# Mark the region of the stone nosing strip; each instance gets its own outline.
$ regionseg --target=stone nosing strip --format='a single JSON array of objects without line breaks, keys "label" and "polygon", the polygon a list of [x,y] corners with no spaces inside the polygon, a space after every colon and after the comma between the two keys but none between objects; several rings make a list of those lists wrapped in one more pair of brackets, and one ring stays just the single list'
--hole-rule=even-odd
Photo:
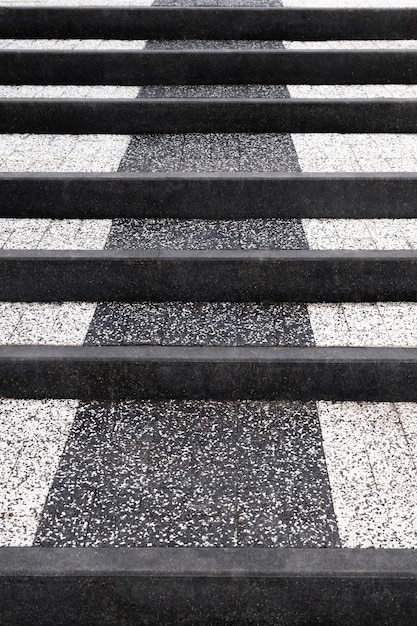
[{"label": "stone nosing strip", "polygon": [[225,133],[417,133],[417,99],[384,98],[380,99],[318,99],[206,98],[149,98],[127,99],[75,99],[2,98],[0,102],[0,133],[85,134],[120,134]]},{"label": "stone nosing strip", "polygon": [[228,250],[206,249],[202,250],[130,249],[71,250],[13,249],[1,249],[0,254],[0,261],[17,261],[21,260],[44,261],[72,261],[106,260],[110,261],[129,260],[152,260],[156,259],[169,261],[196,260],[200,259],[204,261],[214,260],[237,261],[304,261],[328,261],[332,260],[349,261],[356,260],[360,262],[369,261],[417,261],[417,251],[413,250],[311,250],[307,249],[287,250],[262,249],[252,250]]},{"label": "stone nosing strip", "polygon": [[417,361],[417,348],[389,347],[307,347],[241,346],[237,347],[223,346],[144,346],[133,345],[125,346],[66,346],[44,345],[0,345],[0,358],[11,362],[16,359],[29,362],[33,359],[57,361],[66,360],[70,363],[72,360],[113,362],[118,361],[134,362],[143,360],[156,362],[161,361],[171,362],[192,360],[198,362],[214,363],[220,360],[231,363],[248,362],[268,363],[273,362],[318,362],[329,363],[341,361],[356,363],[367,362],[390,362],[394,363],[402,361],[412,364]]},{"label": "stone nosing strip", "polygon": [[134,173],[128,172],[106,173],[15,173],[1,172],[0,177],[0,216],[14,218],[116,218],[120,217],[145,218],[172,217],[186,219],[240,219],[261,217],[282,218],[417,218],[416,196],[417,192],[417,173],[340,174],[336,173],[177,173]]},{"label": "stone nosing strip", "polygon": [[335,577],[347,578],[376,577],[387,578],[399,576],[417,580],[417,552],[413,549],[375,549],[371,550],[339,548],[178,548],[141,548],[58,548],[32,547],[28,548],[0,548],[0,577],[31,576],[120,576],[133,575],[137,576],[222,577],[236,576],[253,577]]}]

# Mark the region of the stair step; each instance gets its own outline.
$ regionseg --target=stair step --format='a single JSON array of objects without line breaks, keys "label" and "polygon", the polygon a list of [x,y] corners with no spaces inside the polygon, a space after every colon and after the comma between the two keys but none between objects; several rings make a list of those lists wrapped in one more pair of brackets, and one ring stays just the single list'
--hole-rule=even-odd
[{"label": "stair step", "polygon": [[[411,490],[413,458],[408,446],[416,421],[406,402],[417,402],[417,348],[315,347],[306,302],[417,301],[417,251],[211,250],[104,250],[92,251],[0,250],[0,301],[119,301],[300,302],[298,318],[284,310],[282,327],[291,331],[293,319],[303,346],[291,347],[289,331],[284,347],[213,347],[145,345],[0,345],[0,391],[7,466],[14,474],[3,490],[6,504],[1,512],[8,544],[95,546],[91,548],[0,548],[1,624],[78,623],[157,623],[414,624],[417,611],[417,558],[415,550],[351,550],[303,546],[414,545]],[[0,174],[0,217],[239,219],[257,218],[416,218],[417,174],[4,174]],[[61,134],[218,133],[417,133],[417,99],[141,99],[130,100],[0,99],[0,132]],[[417,83],[416,51],[294,51],[186,51],[176,51],[104,52],[0,51],[0,82],[15,84],[318,84]],[[0,9],[0,38],[36,38],[333,40],[338,39],[417,39],[417,9],[129,8],[4,8]],[[100,306],[91,323],[91,304],[83,305],[83,317],[69,309],[45,319],[62,323],[64,340],[83,341],[107,342],[111,333],[94,334],[97,326],[123,321],[115,304]],[[292,545],[297,548],[115,548],[121,545]],[[24,315],[6,305],[8,336],[26,342]],[[355,404],[344,414],[339,401],[385,402],[385,409],[373,412],[367,404],[357,420]],[[186,335],[193,308],[179,305]],[[344,308],[333,327],[351,329]],[[24,306],[45,343],[41,319]],[[146,408],[118,400],[151,400],[155,406]],[[400,331],[408,324],[399,308],[395,313]],[[247,401],[245,407],[219,408],[238,399]],[[210,407],[186,406],[191,400],[212,402]],[[140,535],[144,526],[157,528],[161,534]],[[382,313],[371,312],[375,325],[384,324]],[[340,497],[349,502],[348,512],[340,513]],[[386,327],[387,346],[395,342]],[[353,334],[362,316],[353,317]],[[280,401],[268,409],[262,401]],[[349,445],[357,432],[359,444]],[[232,527],[231,541],[223,532]],[[320,316],[322,328],[330,317]],[[165,313],[163,325],[173,322]]]},{"label": "stair step", "polygon": [[41,51],[1,50],[0,55],[0,84],[26,85],[60,85],[64,79],[66,85],[145,85],[152,84],[171,85],[250,84],[382,84],[395,83],[404,84],[417,82],[417,52],[413,50],[388,51],[380,50],[329,51],[299,50],[248,51],[224,50],[198,51],[194,50],[176,51]]},{"label": "stair step", "polygon": [[237,39],[284,40],[413,39],[417,36],[417,10],[408,8],[394,9],[315,9],[294,8],[190,7],[186,8],[170,7],[95,8],[79,7],[75,8],[59,7],[1,7],[0,38],[115,39],[208,39],[226,40]]},{"label": "stair step", "polygon": [[100,100],[92,99],[0,99],[0,133],[86,134],[195,133],[270,133],[274,132],[309,133],[322,132],[335,133],[417,133],[417,100],[413,99],[287,99],[209,98],[171,98],[157,99],[153,98]]},{"label": "stair step", "polygon": [[153,399],[198,399],[231,400],[250,399],[370,401],[375,402],[417,402],[417,348],[377,348],[225,347],[105,346],[0,346],[0,396],[12,398],[74,398],[86,400]]},{"label": "stair step", "polygon": [[11,301],[167,301],[257,301],[330,302],[347,301],[359,302],[417,300],[417,250],[394,251],[274,250],[115,250],[0,250],[0,300]]},{"label": "stair step", "polygon": [[248,623],[321,623],[374,625],[385,623],[412,624],[417,610],[417,557],[414,550],[373,550],[242,548],[99,548],[54,549],[44,548],[0,548],[0,580],[4,623],[24,624],[45,623],[45,615],[50,623],[62,623],[63,612],[67,623],[91,626],[107,623],[137,623],[138,614],[142,621],[150,624],[157,623],[207,624],[231,622]]},{"label": "stair step", "polygon": [[132,173],[128,172],[110,173],[5,173],[0,173],[0,218],[57,218],[62,219],[137,218],[223,219],[278,218],[286,219],[299,218],[417,218],[417,173],[327,174],[301,173]]}]

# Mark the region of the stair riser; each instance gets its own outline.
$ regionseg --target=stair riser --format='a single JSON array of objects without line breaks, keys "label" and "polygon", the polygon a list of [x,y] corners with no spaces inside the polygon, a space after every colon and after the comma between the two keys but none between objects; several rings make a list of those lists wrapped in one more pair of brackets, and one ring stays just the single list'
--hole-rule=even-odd
[{"label": "stair riser", "polygon": [[0,133],[84,134],[197,133],[269,133],[273,132],[308,133],[312,132],[357,133],[417,133],[417,101],[396,99],[366,100],[314,100],[291,99],[275,100],[247,99],[144,99],[128,100],[0,99]]},{"label": "stair riser", "polygon": [[142,39],[226,39],[294,40],[371,39],[414,39],[417,35],[417,11],[413,9],[386,10],[359,9],[355,10],[266,8],[164,8],[158,7],[121,9],[113,8],[17,8],[7,7],[1,9],[0,38],[31,38]]},{"label": "stair riser", "polygon": [[227,175],[205,174],[54,174],[0,173],[0,217],[13,218],[55,218],[59,219],[118,218],[168,218],[191,219],[310,218],[417,218],[417,174],[386,174],[354,175],[332,174],[320,175],[310,174],[231,174]]},{"label": "stair riser", "polygon": [[376,626],[390,624],[415,626],[417,581],[395,577],[380,580],[375,576],[336,581],[332,575],[318,578],[290,576],[280,577],[211,577],[209,571],[206,577],[157,577],[153,576],[139,577],[132,575],[111,577],[45,577],[6,579],[1,583],[0,592],[5,599],[0,614],[3,626],[26,626],[53,624],[76,624],[82,626],[100,626],[104,623],[117,626],[121,623],[134,626],[138,623],[208,625],[230,623],[275,625],[280,622],[287,625],[312,624],[326,624]]},{"label": "stair riser", "polygon": [[236,302],[263,301],[323,302],[354,301],[417,301],[417,253],[413,251],[406,252],[344,251],[230,251],[226,250],[192,251],[153,250],[149,251],[123,250],[88,251],[29,251],[1,250],[0,255],[0,300],[9,301],[179,301],[232,301]]},{"label": "stair riser", "polygon": [[84,400],[150,399],[154,400],[177,399],[241,400],[245,399],[294,400],[417,401],[417,351],[413,349],[372,349],[228,348],[144,348],[34,347],[13,346],[0,348],[0,396],[16,398],[78,398]]},{"label": "stair riser", "polygon": [[417,83],[417,53],[413,51],[349,51],[345,52],[287,51],[259,51],[163,52],[156,51],[144,52],[92,52],[76,51],[56,52],[0,51],[0,84],[60,85],[65,77],[65,85],[148,85],[152,84],[169,85],[255,84],[360,84]]}]

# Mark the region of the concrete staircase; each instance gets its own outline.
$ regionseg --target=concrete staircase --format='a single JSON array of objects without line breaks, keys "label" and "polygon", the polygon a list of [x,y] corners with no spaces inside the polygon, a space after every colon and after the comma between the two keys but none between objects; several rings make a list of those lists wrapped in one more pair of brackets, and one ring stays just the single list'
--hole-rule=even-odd
[{"label": "concrete staircase", "polygon": [[[178,547],[51,547],[39,538],[37,546],[0,548],[0,624],[187,624],[415,624],[417,559],[412,550],[369,550],[338,547]],[[220,345],[9,345],[0,347],[0,395],[9,399],[78,399],[82,401],[319,401],[417,402],[417,348],[232,345]],[[417,293],[417,252],[412,250],[198,249],[109,249],[101,250],[0,250],[0,299],[17,302],[97,302],[260,303],[415,302]],[[2,218],[219,220],[337,218],[416,218],[417,174],[305,174],[298,172],[242,173],[120,172],[107,174],[9,173],[0,174],[0,213]],[[144,97],[133,99],[0,99],[0,133],[52,134],[317,133],[417,133],[417,101],[412,99],[162,98]],[[0,83],[22,85],[173,85],[392,84],[417,83],[417,51],[174,50],[144,50],[138,51],[0,51]],[[319,10],[272,8],[129,8],[125,9],[7,8],[0,11],[0,38],[272,40],[411,39],[417,36],[417,10]]]}]

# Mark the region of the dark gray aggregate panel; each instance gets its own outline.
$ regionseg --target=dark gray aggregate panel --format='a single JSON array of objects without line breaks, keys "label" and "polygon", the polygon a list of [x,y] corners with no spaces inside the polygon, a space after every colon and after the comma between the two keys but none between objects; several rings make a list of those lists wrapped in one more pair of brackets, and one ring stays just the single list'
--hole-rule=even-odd
[{"label": "dark gray aggregate panel", "polygon": [[57,547],[84,546],[318,546],[327,547],[339,545],[315,404],[271,402],[195,402],[151,402],[115,404],[94,403],[83,405],[79,410],[48,497],[35,545]]},{"label": "dark gray aggregate panel", "polygon": [[[151,135],[144,134],[134,137],[121,161],[120,171],[145,172],[223,172],[276,172],[280,171],[299,172],[298,160],[291,137],[285,134],[264,134],[214,133],[210,132],[206,134],[195,133]],[[252,213],[248,212],[243,217],[253,217]],[[210,211],[216,210],[213,205]],[[184,202],[182,197],[179,201]]]},{"label": "dark gray aggregate panel", "polygon": [[306,249],[308,245],[300,220],[259,219],[210,221],[203,220],[147,219],[143,220],[115,219],[106,244],[107,249],[175,249],[180,250],[227,249],[231,250],[242,249]]},{"label": "dark gray aggregate panel", "polygon": [[85,345],[130,345],[134,344],[165,345],[219,345],[240,346],[248,345],[313,346],[314,340],[306,305],[300,304],[289,304],[221,303],[180,303],[176,302],[158,303],[129,303],[99,303],[85,339]]}]

